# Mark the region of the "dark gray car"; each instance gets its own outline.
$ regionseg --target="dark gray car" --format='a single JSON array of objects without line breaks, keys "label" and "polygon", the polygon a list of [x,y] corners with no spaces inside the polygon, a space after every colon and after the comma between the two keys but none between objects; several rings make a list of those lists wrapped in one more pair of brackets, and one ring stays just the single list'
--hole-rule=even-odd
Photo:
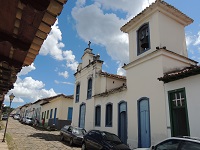
[{"label": "dark gray car", "polygon": [[112,133],[106,132],[107,131],[94,130],[90,130],[85,136],[84,134],[82,145],[82,150],[130,150],[130,148],[120,140],[118,136]]},{"label": "dark gray car", "polygon": [[86,130],[82,128],[70,126],[71,125],[67,125],[63,127],[60,131],[60,136],[62,141],[66,140],[67,142],[68,140],[71,147],[73,144],[80,145],[82,144],[83,135],[87,134],[86,133]]}]

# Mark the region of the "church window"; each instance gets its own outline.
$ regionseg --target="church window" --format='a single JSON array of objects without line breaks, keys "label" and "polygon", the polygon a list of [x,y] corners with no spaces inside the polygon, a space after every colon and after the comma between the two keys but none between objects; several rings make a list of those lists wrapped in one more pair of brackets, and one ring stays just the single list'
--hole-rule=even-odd
[{"label": "church window", "polygon": [[112,103],[110,103],[106,105],[106,126],[108,127],[112,127],[112,110],[113,112],[112,107]]},{"label": "church window", "polygon": [[95,126],[100,126],[101,118],[101,107],[99,104],[97,107],[96,105],[95,112]]},{"label": "church window", "polygon": [[90,99],[92,96],[92,79],[91,77],[88,81],[88,85],[87,94],[87,99]]},{"label": "church window", "polygon": [[77,84],[76,89],[76,102],[79,102],[80,89],[80,84]]}]

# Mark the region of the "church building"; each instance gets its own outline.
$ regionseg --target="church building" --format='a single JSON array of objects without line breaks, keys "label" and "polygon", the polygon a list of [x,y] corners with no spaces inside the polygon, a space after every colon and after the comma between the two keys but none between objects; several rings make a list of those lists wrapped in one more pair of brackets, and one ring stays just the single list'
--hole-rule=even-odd
[{"label": "church building", "polygon": [[175,136],[191,136],[200,137],[200,132],[199,127],[200,123],[199,119],[196,119],[196,114],[200,114],[200,104],[198,94],[200,87],[200,68],[194,60],[188,58],[184,28],[193,22],[193,20],[177,9],[169,4],[161,0],[157,0],[120,28],[122,32],[127,33],[129,38],[129,63],[123,66],[126,71],[126,76],[122,76],[108,73],[102,71],[102,66],[103,62],[100,58],[100,55],[94,55],[90,46],[86,48],[82,57],[82,63],[80,63],[75,74],[75,84],[72,125],[76,126],[83,127],[87,130],[96,129],[107,131],[117,134],[124,143],[128,144],[131,148],[135,148],[139,147],[144,148],[156,143],[168,137]]}]

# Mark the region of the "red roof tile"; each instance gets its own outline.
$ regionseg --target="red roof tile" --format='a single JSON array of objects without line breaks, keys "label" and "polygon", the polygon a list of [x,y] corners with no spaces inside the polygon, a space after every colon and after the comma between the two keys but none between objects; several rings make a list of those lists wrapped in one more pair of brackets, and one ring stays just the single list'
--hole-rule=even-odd
[{"label": "red roof tile", "polygon": [[171,82],[177,80],[181,79],[195,75],[200,74],[200,66],[194,65],[196,66],[185,67],[184,69],[178,70],[172,71],[174,72],[167,73],[162,77],[158,78],[159,81],[163,81],[165,83]]}]

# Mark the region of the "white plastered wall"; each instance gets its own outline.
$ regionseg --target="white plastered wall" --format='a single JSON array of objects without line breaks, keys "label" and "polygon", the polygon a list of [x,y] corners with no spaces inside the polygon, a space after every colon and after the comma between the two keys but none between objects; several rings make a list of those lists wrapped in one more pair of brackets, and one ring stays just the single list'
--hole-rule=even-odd
[{"label": "white plastered wall", "polygon": [[169,111],[168,92],[169,91],[177,89],[184,88],[185,88],[187,104],[188,114],[189,124],[190,132],[190,136],[195,137],[200,137],[200,131],[199,129],[200,121],[198,118],[198,114],[200,114],[200,104],[199,100],[200,80],[200,75],[194,75],[196,76],[192,76],[182,79],[181,79],[171,82],[165,84],[165,88],[166,102],[167,117],[168,135],[170,138],[171,134]]}]

